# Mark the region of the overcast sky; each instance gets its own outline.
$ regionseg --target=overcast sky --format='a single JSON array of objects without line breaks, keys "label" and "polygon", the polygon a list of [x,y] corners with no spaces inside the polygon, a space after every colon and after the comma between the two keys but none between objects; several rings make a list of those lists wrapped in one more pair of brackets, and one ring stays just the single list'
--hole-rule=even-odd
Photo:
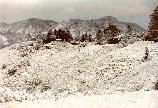
[{"label": "overcast sky", "polygon": [[69,19],[76,19],[74,18],[83,19],[94,19],[99,18],[105,16],[112,16],[118,19],[118,20],[125,21],[133,22],[138,24],[145,28],[147,28],[149,21],[149,16],[158,3],[158,0],[0,0],[0,22],[4,22],[11,23],[25,19],[30,18],[34,18],[49,19],[57,21],[63,21]]}]

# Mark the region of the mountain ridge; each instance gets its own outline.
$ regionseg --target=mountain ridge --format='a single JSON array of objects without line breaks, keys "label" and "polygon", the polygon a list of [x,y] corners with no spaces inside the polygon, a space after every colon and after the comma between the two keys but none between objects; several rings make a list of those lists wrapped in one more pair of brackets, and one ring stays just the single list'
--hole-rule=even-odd
[{"label": "mountain ridge", "polygon": [[54,30],[55,29],[63,28],[65,27],[69,29],[73,37],[80,36],[86,32],[87,32],[92,35],[95,36],[98,29],[102,29],[109,26],[110,25],[116,25],[122,32],[126,31],[128,25],[130,25],[132,28],[134,32],[145,32],[146,30],[140,26],[134,23],[124,22],[120,21],[115,18],[111,16],[106,16],[96,19],[85,20],[81,19],[70,19],[66,21],[58,22],[57,22],[53,20],[45,20],[38,18],[30,18],[16,22],[9,24],[2,22],[4,23],[0,23],[0,35],[5,36],[8,40],[9,43],[12,44],[22,41],[24,41],[27,37],[28,34],[30,34],[33,36],[49,30],[50,29]]}]

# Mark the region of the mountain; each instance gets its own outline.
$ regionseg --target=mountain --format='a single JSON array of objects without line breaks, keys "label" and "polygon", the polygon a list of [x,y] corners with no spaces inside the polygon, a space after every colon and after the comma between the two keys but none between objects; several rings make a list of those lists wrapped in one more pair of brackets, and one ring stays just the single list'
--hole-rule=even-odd
[{"label": "mountain", "polygon": [[104,17],[97,19],[87,20],[75,19],[71,19],[67,21],[59,22],[58,22],[51,20],[44,20],[36,18],[31,18],[17,22],[11,24],[1,23],[0,24],[0,35],[6,37],[9,43],[12,44],[19,42],[20,42],[26,39],[28,34],[29,34],[32,36],[34,36],[41,33],[46,31],[51,28],[52,29],[56,29],[63,28],[65,27],[69,29],[73,37],[78,36],[80,36],[86,32],[90,34],[92,34],[93,38],[95,36],[98,29],[102,29],[109,26],[110,25],[116,25],[119,29],[123,31],[123,32],[126,31],[128,25],[136,32],[143,32],[146,30],[134,23],[124,22],[122,22],[111,16],[106,16],[108,17]]},{"label": "mountain", "polygon": [[11,24],[11,29],[10,27],[11,31],[18,33],[26,33],[24,34],[29,33],[37,33],[42,31],[45,30],[49,29],[50,27],[56,24],[57,24],[57,22],[50,20],[44,20],[36,18],[31,18],[24,20]]},{"label": "mountain", "polygon": [[110,25],[116,25],[121,31],[125,32],[127,28],[128,25],[132,28],[134,32],[144,32],[145,30],[145,29],[134,23],[124,22],[122,22],[111,16],[106,16],[108,17],[103,17],[99,19],[85,20],[75,19],[71,19],[67,21],[60,23],[59,23],[53,27],[54,29],[57,28],[65,27],[69,28],[69,29],[71,33],[74,37],[77,36],[79,36],[86,32],[87,32],[93,35],[94,37],[96,33],[96,32],[98,29],[102,29],[108,27]]},{"label": "mountain", "polygon": [[28,34],[35,35],[36,35],[36,33],[40,34],[42,32],[47,30],[54,25],[58,23],[52,20],[44,20],[36,18],[30,18],[25,20],[24,20],[10,24],[2,23],[0,23],[0,35],[5,37],[7,38],[9,43],[12,44],[19,42],[17,41],[21,41],[25,40]]}]

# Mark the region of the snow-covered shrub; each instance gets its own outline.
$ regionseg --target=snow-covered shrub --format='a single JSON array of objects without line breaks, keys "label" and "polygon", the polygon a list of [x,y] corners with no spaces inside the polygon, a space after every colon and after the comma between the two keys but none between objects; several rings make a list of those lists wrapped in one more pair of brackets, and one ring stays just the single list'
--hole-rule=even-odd
[{"label": "snow-covered shrub", "polygon": [[81,47],[86,47],[88,45],[86,43],[82,43],[78,46]]},{"label": "snow-covered shrub", "polygon": [[15,68],[10,69],[8,71],[8,75],[10,76],[14,75],[17,71],[17,69]]},{"label": "snow-covered shrub", "polygon": [[41,88],[41,92],[47,91],[48,90],[52,88],[50,83],[46,83],[42,84]]},{"label": "snow-covered shrub", "polygon": [[149,58],[149,51],[148,47],[145,47],[145,56],[143,57],[143,61],[147,61]]},{"label": "snow-covered shrub", "polygon": [[27,53],[24,53],[20,54],[20,57],[24,57],[28,55]]},{"label": "snow-covered shrub", "polygon": [[140,33],[136,33],[132,32],[134,33],[124,33],[118,36],[120,38],[120,42],[118,43],[122,44],[123,47],[125,47],[129,45],[130,44],[132,44],[138,41],[142,41],[143,40],[143,36],[142,35],[144,34]]},{"label": "snow-covered shrub", "polygon": [[38,87],[42,82],[41,79],[35,78],[31,79],[33,80],[29,80],[25,81],[26,87],[26,92],[33,92],[37,86]]},{"label": "snow-covered shrub", "polygon": [[2,69],[5,69],[7,66],[8,65],[4,64],[2,65]]}]

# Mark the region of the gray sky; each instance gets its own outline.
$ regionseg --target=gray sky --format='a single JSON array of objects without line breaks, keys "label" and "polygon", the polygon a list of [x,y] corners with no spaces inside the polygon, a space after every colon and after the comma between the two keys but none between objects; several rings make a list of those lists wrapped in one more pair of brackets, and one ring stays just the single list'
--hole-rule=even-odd
[{"label": "gray sky", "polygon": [[0,22],[4,22],[11,23],[25,19],[29,18],[33,18],[50,19],[57,21],[63,21],[69,19],[73,19],[77,18],[84,19],[94,19],[99,18],[105,16],[112,16],[118,19],[118,20],[125,21],[133,22],[138,24],[145,28],[147,28],[149,21],[149,16],[158,3],[158,0],[0,0]]}]

